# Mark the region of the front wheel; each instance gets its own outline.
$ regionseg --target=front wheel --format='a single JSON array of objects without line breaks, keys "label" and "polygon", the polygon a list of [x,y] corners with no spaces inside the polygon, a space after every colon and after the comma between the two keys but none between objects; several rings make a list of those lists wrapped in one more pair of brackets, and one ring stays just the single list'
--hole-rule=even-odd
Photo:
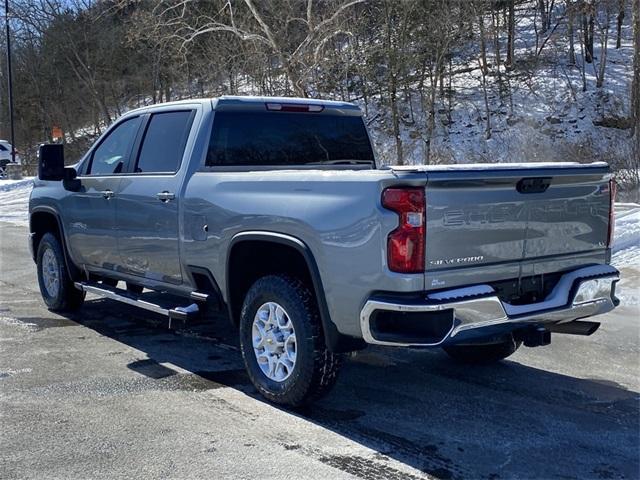
[{"label": "front wheel", "polygon": [[245,365],[250,379],[259,392],[272,402],[292,406],[299,406],[320,397],[335,384],[342,357],[328,350],[325,344],[318,310],[314,297],[308,287],[297,279],[283,275],[273,275],[261,278],[248,290],[242,309],[240,319],[240,344]]},{"label": "front wheel", "polygon": [[38,281],[42,297],[49,310],[56,311],[69,311],[77,309],[83,304],[85,293],[75,288],[68,272],[62,247],[57,237],[50,233],[46,233],[39,243],[37,255],[37,269]]},{"label": "front wheel", "polygon": [[454,345],[443,347],[444,351],[455,360],[464,363],[474,364],[493,363],[504,359],[514,353],[520,346],[522,342],[514,339],[511,335],[502,342],[490,344],[468,345]]}]

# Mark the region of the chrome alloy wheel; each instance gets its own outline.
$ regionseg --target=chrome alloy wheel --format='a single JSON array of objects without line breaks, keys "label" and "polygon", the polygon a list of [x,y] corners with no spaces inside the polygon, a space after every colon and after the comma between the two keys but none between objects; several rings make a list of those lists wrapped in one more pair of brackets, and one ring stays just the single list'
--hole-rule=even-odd
[{"label": "chrome alloy wheel", "polygon": [[60,285],[59,270],[59,266],[54,252],[51,248],[47,248],[44,252],[42,258],[42,276],[45,286],[47,292],[50,297],[55,298],[58,296]]},{"label": "chrome alloy wheel", "polygon": [[271,380],[281,382],[287,379],[295,368],[297,348],[295,331],[292,323],[287,313],[282,306],[274,302],[268,302],[259,307],[254,317],[252,328],[252,343],[258,364],[263,373]]}]

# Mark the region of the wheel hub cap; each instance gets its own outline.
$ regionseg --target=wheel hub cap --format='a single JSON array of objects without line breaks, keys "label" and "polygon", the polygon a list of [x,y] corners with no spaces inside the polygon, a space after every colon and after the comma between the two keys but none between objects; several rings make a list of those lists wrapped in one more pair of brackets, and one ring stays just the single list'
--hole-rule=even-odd
[{"label": "wheel hub cap", "polygon": [[59,290],[59,269],[57,260],[54,253],[51,249],[46,249],[42,258],[42,276],[46,291],[50,297],[57,297]]},{"label": "wheel hub cap", "polygon": [[252,343],[257,362],[263,373],[271,380],[281,382],[287,379],[291,374],[295,367],[297,349],[295,331],[292,323],[287,313],[282,306],[274,302],[268,302],[259,307],[254,318],[252,329]]}]

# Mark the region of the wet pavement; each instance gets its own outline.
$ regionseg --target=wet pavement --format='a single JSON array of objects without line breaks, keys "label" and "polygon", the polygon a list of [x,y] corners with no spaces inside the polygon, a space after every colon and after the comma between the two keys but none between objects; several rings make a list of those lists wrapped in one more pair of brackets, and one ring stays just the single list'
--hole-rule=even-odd
[{"label": "wet pavement", "polygon": [[[638,306],[623,306],[602,318],[603,327],[591,337],[554,335],[551,346],[520,350],[507,361],[492,366],[470,367],[454,364],[440,350],[368,349],[349,358],[332,393],[311,407],[295,410],[274,407],[259,397],[243,371],[235,334],[225,317],[213,315],[201,322],[169,331],[161,317],[109,300],[91,299],[74,315],[62,316],[46,311],[39,296],[34,266],[27,251],[25,228],[1,224],[0,241],[0,478],[314,478],[413,479],[584,478],[611,479],[640,477],[640,334]],[[627,284],[640,278],[640,271],[623,270]]]}]

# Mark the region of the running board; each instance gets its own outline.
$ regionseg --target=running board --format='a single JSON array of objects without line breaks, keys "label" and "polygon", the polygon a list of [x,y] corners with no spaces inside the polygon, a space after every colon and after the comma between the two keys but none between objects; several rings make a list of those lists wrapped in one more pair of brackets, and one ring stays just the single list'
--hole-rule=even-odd
[{"label": "running board", "polygon": [[75,282],[74,285],[77,289],[100,296],[100,297],[107,298],[144,309],[167,317],[169,322],[170,330],[172,326],[172,320],[180,320],[184,322],[198,315],[199,311],[198,304],[194,303],[184,307],[179,306],[177,307],[169,308],[141,299],[138,295],[119,289],[110,287],[100,284],[93,284],[82,282]]}]

